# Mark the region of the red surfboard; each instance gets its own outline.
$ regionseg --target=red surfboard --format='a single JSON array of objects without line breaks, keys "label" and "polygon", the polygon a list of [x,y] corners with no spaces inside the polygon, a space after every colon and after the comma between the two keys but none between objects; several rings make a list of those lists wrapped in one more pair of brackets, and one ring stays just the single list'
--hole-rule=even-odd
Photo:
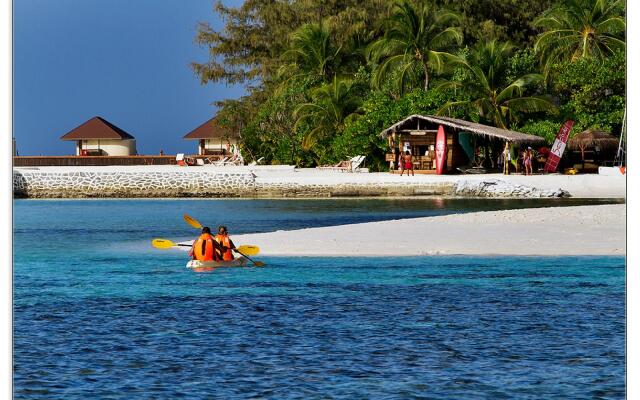
[{"label": "red surfboard", "polygon": [[563,125],[557,135],[554,144],[551,149],[544,167],[544,173],[555,172],[564,152],[569,135],[574,123],[574,120],[567,120]]},{"label": "red surfboard", "polygon": [[443,126],[441,124],[438,129],[436,140],[435,152],[436,158],[436,174],[440,175],[443,174],[445,162],[446,154],[446,137]]}]

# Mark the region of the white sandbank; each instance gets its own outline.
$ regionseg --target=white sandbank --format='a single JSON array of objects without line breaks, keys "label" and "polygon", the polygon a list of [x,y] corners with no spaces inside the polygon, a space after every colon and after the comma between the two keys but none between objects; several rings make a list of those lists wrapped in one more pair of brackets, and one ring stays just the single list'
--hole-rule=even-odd
[{"label": "white sandbank", "polygon": [[533,256],[556,255],[624,255],[626,251],[626,204],[540,208],[481,212],[377,222],[256,234],[236,235],[232,237],[236,244],[252,244],[261,247],[261,255],[312,256],[398,256],[441,255],[529,255]]}]

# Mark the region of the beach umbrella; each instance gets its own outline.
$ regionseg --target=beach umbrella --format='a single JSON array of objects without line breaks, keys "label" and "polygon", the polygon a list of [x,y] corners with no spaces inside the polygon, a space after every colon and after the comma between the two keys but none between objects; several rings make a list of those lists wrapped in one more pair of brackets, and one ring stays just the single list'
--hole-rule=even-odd
[{"label": "beach umbrella", "polygon": [[618,138],[606,132],[593,129],[589,129],[577,134],[569,140],[567,147],[571,150],[581,152],[582,159],[584,162],[584,153],[586,149],[593,148],[599,151],[615,150],[618,146]]}]

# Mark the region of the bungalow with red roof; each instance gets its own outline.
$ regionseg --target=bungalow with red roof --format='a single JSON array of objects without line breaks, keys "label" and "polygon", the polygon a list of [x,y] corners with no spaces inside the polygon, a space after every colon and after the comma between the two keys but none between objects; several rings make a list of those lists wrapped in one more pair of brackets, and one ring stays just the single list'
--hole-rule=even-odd
[{"label": "bungalow with red roof", "polygon": [[187,140],[198,140],[198,155],[205,155],[224,154],[228,153],[232,145],[237,145],[239,135],[228,128],[220,126],[217,122],[217,118],[215,117],[207,121],[184,136],[183,138]]},{"label": "bungalow with red roof", "polygon": [[61,137],[61,140],[76,141],[76,155],[124,156],[136,155],[136,141],[134,137],[125,131],[100,117],[96,116],[70,131]]}]

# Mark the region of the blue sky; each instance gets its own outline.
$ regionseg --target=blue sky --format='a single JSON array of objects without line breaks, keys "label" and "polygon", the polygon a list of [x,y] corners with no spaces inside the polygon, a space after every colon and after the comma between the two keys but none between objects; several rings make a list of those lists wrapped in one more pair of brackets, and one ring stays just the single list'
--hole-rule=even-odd
[{"label": "blue sky", "polygon": [[[215,107],[210,103],[226,98],[239,98],[244,92],[244,87],[221,84],[202,85],[189,67],[190,62],[207,60],[207,50],[198,46],[194,41],[198,21],[208,22],[216,29],[222,28],[222,22],[213,11],[213,0],[18,0],[13,2],[13,105],[14,121],[13,132],[20,155],[62,155],[74,153],[74,143],[60,141],[60,136],[94,116],[101,116],[135,136],[139,154],[156,154],[162,149],[167,153],[196,152],[196,143],[183,140],[182,136],[215,115]],[[238,1],[224,1],[230,5],[242,3]]]}]

